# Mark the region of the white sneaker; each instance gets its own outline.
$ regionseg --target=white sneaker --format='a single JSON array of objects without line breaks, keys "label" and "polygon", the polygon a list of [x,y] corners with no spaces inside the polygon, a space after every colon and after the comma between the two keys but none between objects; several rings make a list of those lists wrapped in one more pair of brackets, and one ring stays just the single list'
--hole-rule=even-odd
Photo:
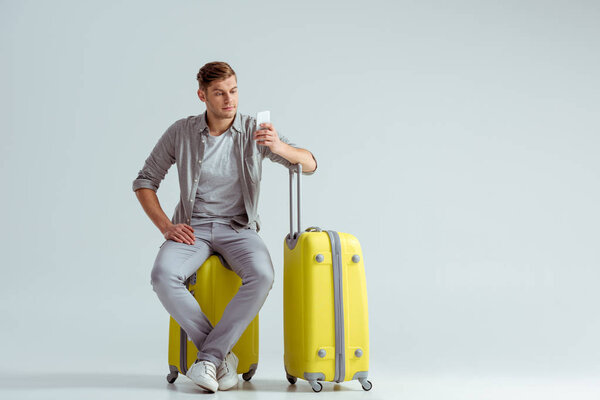
[{"label": "white sneaker", "polygon": [[233,352],[229,352],[219,367],[217,372],[218,388],[220,390],[227,390],[237,385],[238,381],[237,367],[239,362],[238,358]]},{"label": "white sneaker", "polygon": [[219,387],[216,377],[216,366],[212,362],[203,360],[201,361],[196,361],[190,368],[187,372],[186,376],[199,386],[208,391],[215,393]]}]

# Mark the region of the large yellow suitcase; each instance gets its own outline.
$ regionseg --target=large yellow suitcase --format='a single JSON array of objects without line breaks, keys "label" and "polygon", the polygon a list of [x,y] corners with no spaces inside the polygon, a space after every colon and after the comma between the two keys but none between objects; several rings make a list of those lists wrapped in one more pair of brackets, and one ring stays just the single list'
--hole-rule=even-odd
[{"label": "large yellow suitcase", "polygon": [[[284,362],[288,381],[293,384],[300,378],[307,380],[315,392],[323,390],[320,381],[341,382],[351,380],[359,380],[364,390],[371,390],[372,384],[367,380],[369,365],[369,340],[366,280],[361,245],[354,235],[332,231],[322,231],[318,228],[310,228],[303,232],[293,232],[292,211],[290,206],[290,233],[284,241]],[[301,168],[298,168],[298,194],[300,193],[300,183]],[[293,169],[290,173],[290,194],[292,187]],[[300,227],[300,213],[298,212],[298,227]],[[301,197],[298,195],[298,211]]]},{"label": "large yellow suitcase", "polygon": [[[214,327],[221,317],[225,308],[234,296],[241,285],[241,279],[234,273],[220,256],[212,255],[205,262],[186,282],[186,286],[198,301],[202,310]],[[187,334],[171,316],[170,319],[168,360],[170,372],[167,376],[167,381],[172,384],[177,378],[179,373],[185,374],[196,359],[198,350],[192,341],[188,339]],[[258,314],[244,332],[232,350],[240,358],[237,370],[238,374],[242,374],[244,380],[249,381],[255,373],[258,365],[258,353],[259,319]]]}]

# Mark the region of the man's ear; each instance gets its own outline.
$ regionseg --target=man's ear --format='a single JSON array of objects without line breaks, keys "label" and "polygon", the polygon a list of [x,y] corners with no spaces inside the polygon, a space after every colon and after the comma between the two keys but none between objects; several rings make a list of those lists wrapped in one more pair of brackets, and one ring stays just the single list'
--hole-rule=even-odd
[{"label": "man's ear", "polygon": [[206,100],[205,94],[202,89],[198,89],[197,93],[198,95],[198,96],[202,102],[205,102]]}]

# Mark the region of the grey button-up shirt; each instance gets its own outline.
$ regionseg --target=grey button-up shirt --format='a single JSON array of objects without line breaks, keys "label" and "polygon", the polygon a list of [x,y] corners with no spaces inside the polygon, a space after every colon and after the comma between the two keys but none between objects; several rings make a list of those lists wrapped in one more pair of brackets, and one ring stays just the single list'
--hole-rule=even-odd
[{"label": "grey button-up shirt", "polygon": [[[158,141],[132,185],[133,192],[144,187],[156,191],[172,164],[177,163],[180,190],[180,198],[171,221],[175,224],[190,222],[201,170],[206,138],[209,132],[205,113],[196,116],[192,116],[178,120],[169,127]],[[289,169],[292,165],[288,160],[274,153],[266,146],[259,145],[253,138],[256,127],[256,118],[237,112],[231,128],[234,140],[234,157],[237,161],[243,197],[247,215],[234,218],[230,225],[237,230],[249,228],[260,230],[260,220],[257,212],[262,172],[262,161],[265,157],[283,165]],[[280,135],[280,140],[295,147],[288,139]],[[302,173],[309,176],[316,171]]]}]

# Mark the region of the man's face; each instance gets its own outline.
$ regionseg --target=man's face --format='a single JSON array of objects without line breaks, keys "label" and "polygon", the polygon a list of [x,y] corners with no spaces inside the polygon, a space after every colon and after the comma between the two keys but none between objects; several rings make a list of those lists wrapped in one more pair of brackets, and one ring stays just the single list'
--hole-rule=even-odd
[{"label": "man's face", "polygon": [[228,78],[212,82],[208,86],[205,91],[201,89],[198,90],[198,95],[201,101],[205,103],[208,113],[220,119],[229,119],[234,117],[237,111],[238,99],[237,81],[235,75],[233,75]]}]

